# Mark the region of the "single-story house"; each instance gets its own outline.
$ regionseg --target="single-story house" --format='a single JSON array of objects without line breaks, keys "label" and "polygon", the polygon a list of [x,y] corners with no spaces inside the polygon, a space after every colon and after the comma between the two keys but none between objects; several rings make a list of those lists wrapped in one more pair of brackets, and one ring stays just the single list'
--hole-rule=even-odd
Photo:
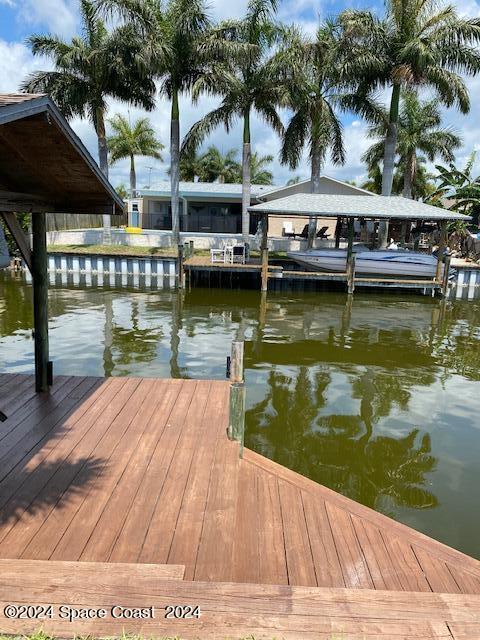
[{"label": "single-story house", "polygon": [[[241,234],[242,185],[235,183],[180,182],[180,231],[192,233],[221,234]],[[163,182],[154,187],[138,190],[137,197],[128,200],[128,223],[130,227],[137,227],[147,230],[172,230],[170,182]],[[311,180],[307,180],[287,186],[252,185],[251,198],[252,205],[270,201],[299,193],[311,193]],[[289,233],[300,234],[308,222],[308,217],[292,217],[292,219],[271,217],[268,236],[281,237]],[[327,176],[321,176],[321,193],[332,195],[374,195],[363,189]],[[258,216],[250,213],[250,233],[255,235],[258,225]],[[328,227],[327,233],[333,233],[334,223],[328,220],[318,220],[318,226]]]}]

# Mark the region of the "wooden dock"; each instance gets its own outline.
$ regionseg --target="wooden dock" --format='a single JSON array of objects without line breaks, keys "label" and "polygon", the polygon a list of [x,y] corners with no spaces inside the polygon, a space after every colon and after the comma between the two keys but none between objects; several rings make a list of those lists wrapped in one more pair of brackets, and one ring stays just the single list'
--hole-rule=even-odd
[{"label": "wooden dock", "polygon": [[[242,459],[238,443],[227,438],[230,383],[225,381],[164,380],[140,378],[57,377],[50,394],[34,394],[33,376],[4,374],[0,376],[0,409],[7,417],[0,425],[0,598],[0,632],[23,633],[35,627],[29,620],[7,620],[2,612],[7,602],[42,603],[51,601],[100,606],[118,600],[140,606],[201,603],[206,613],[201,621],[128,622],[111,620],[82,622],[78,628],[58,620],[40,625],[57,633],[113,634],[126,630],[187,638],[240,637],[252,633],[257,638],[331,638],[331,633],[347,633],[347,638],[480,638],[480,562],[342,496],[245,448]],[[432,610],[432,620],[424,618]]]},{"label": "wooden dock", "polygon": [[[357,275],[352,272],[336,272],[304,271],[294,267],[293,261],[289,265],[286,260],[284,265],[268,263],[268,289],[286,289],[303,285],[309,288],[316,286],[326,287],[330,285],[343,287],[351,293],[358,287],[376,289],[395,289],[419,291],[433,293],[437,292],[442,293],[447,292],[445,282],[430,278],[403,278]],[[247,285],[260,286],[262,267],[260,259],[250,259],[246,264],[236,263],[232,264],[212,263],[209,256],[193,256],[184,261],[182,268],[191,284],[198,281],[201,285],[215,283],[221,286],[238,285],[242,282]]]}]

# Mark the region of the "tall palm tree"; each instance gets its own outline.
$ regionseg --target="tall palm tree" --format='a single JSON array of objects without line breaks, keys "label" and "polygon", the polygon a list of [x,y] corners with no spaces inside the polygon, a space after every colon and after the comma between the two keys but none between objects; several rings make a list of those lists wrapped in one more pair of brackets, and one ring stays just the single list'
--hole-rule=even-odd
[{"label": "tall palm tree", "polygon": [[[459,16],[453,6],[443,6],[436,0],[387,0],[385,17],[379,18],[368,10],[348,10],[341,13],[339,20],[349,47],[348,64],[350,78],[359,78],[358,86],[359,92],[369,92],[381,89],[391,89],[387,133],[385,137],[382,185],[382,195],[391,195],[397,142],[400,96],[402,88],[424,86],[434,88],[439,100],[447,106],[457,105],[462,113],[468,113],[470,106],[468,92],[462,75],[474,75],[480,71],[480,54],[476,46],[480,39],[480,19],[466,19]],[[388,237],[388,222],[380,224],[380,244],[385,247]]]},{"label": "tall palm tree", "polygon": [[179,190],[180,112],[179,99],[182,94],[189,91],[200,76],[212,78],[216,62],[221,61],[236,49],[214,31],[204,0],[169,0],[164,8],[161,0],[94,0],[100,9],[120,16],[137,31],[137,39],[142,45],[145,61],[149,67],[152,78],[159,80],[159,94],[171,100],[170,147],[170,164],[172,227],[173,243],[179,243]]},{"label": "tall palm tree", "polygon": [[228,183],[241,182],[241,167],[237,160],[237,151],[232,149],[223,154],[218,148],[212,145],[207,150],[199,159],[200,170],[199,175],[201,181],[209,182],[213,182],[217,180],[222,183]]},{"label": "tall palm tree", "polygon": [[[285,131],[281,151],[281,161],[294,169],[298,166],[304,147],[308,146],[311,169],[311,188],[313,193],[319,193],[321,171],[329,151],[333,164],[345,164],[345,153],[343,141],[343,130],[339,112],[354,109],[367,117],[374,108],[374,103],[368,99],[345,91],[342,69],[340,63],[339,48],[343,43],[337,36],[337,28],[333,22],[327,21],[318,29],[315,40],[305,38],[300,31],[293,27],[286,31],[283,45],[275,57],[275,61],[287,90],[288,102],[293,114]],[[312,246],[316,228],[316,218],[310,218],[308,240],[308,246]]]},{"label": "tall palm tree", "polygon": [[158,160],[163,160],[160,151],[165,147],[162,143],[156,139],[155,132],[148,119],[149,118],[139,118],[132,126],[126,117],[120,114],[116,114],[109,122],[114,133],[108,137],[107,141],[110,154],[110,163],[113,164],[123,159],[130,158],[130,196],[134,197],[136,190],[135,156],[151,157]]},{"label": "tall palm tree", "polygon": [[[428,161],[433,162],[438,156],[447,162],[453,161],[454,157],[453,151],[459,147],[462,141],[450,127],[441,127],[441,113],[436,100],[424,101],[420,100],[416,92],[410,89],[405,89],[402,93],[398,121],[398,132],[396,153],[404,170],[403,179],[403,196],[411,199],[413,195],[413,186],[416,180],[418,164],[418,152],[423,153]],[[379,123],[371,126],[368,132],[369,137],[379,139],[365,153],[361,159],[370,167],[377,166],[383,160],[385,147],[384,140],[389,128],[388,112],[383,110],[382,119]]]},{"label": "tall palm tree", "polygon": [[[88,118],[94,126],[98,142],[99,166],[108,178],[108,155],[105,122],[108,97],[116,98],[149,109],[153,108],[155,87],[152,81],[147,78],[142,67],[137,61],[141,49],[130,25],[120,26],[109,32],[101,19],[96,16],[94,4],[89,0],[80,0],[83,35],[74,37],[70,42],[66,42],[53,35],[32,35],[28,41],[34,55],[42,55],[52,60],[55,66],[54,71],[40,71],[32,73],[21,85],[22,90],[30,92],[45,92],[51,96],[67,119],[75,117]],[[104,216],[104,242],[109,243],[111,239],[110,228],[110,216]]]},{"label": "tall palm tree", "polygon": [[268,53],[278,31],[272,20],[277,6],[277,0],[249,0],[246,15],[242,21],[231,21],[220,26],[227,37],[239,45],[244,47],[243,54],[230,60],[229,69],[218,69],[219,73],[200,78],[194,87],[193,96],[195,100],[204,92],[223,97],[220,106],[193,125],[184,140],[182,149],[184,152],[197,147],[221,123],[229,131],[234,121],[239,117],[243,122],[242,175],[242,234],[246,240],[249,234],[249,209],[251,197],[251,130],[250,123],[252,112],[256,111],[274,130],[281,134],[283,130],[283,126],[275,107],[280,103],[283,92],[280,84],[272,74],[271,58]]}]

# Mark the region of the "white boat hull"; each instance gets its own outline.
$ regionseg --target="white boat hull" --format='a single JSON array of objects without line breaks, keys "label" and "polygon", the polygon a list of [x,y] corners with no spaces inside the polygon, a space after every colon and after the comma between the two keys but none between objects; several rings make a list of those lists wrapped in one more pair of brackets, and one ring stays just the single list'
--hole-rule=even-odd
[{"label": "white boat hull", "polygon": [[[431,278],[435,276],[437,265],[437,257],[430,255],[405,251],[379,251],[361,251],[356,253],[355,270],[356,274],[368,274],[384,276],[398,276]],[[302,252],[293,252],[286,254],[308,270],[332,272],[346,272],[347,251],[342,249],[324,250],[314,250]]]}]

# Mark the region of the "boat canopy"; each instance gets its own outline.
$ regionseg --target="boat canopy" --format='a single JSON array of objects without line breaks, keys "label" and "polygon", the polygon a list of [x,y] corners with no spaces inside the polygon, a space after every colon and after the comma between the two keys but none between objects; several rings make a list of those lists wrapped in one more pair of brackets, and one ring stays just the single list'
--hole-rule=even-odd
[{"label": "boat canopy", "polygon": [[76,135],[67,123],[57,107],[47,95],[37,94],[0,94],[0,212],[63,213],[117,215],[124,213],[124,203]]},{"label": "boat canopy", "polygon": [[428,221],[471,220],[469,216],[399,196],[343,195],[334,195],[303,193],[299,193],[249,207],[249,211],[253,213],[280,216],[305,216],[326,218],[330,217],[381,219],[422,220]]}]

